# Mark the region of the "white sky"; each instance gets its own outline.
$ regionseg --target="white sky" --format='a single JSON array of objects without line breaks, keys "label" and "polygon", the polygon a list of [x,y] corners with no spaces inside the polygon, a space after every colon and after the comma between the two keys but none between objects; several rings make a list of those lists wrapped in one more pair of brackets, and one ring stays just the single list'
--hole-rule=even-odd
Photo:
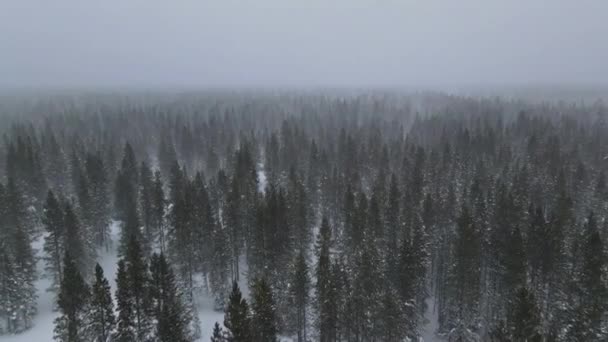
[{"label": "white sky", "polygon": [[314,86],[416,86],[464,84],[608,84],[608,0],[252,0],[0,0],[0,86],[76,87],[81,86],[135,86],[161,87],[182,86],[243,87]]}]

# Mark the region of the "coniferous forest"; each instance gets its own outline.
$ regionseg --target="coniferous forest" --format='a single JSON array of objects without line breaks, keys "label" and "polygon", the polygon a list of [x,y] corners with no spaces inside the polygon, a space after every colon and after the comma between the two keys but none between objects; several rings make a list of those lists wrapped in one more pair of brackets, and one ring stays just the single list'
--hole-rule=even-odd
[{"label": "coniferous forest", "polygon": [[[463,97],[438,93],[356,92],[216,92],[192,93],[129,93],[1,97],[0,111],[0,340],[37,329],[41,296],[52,297],[53,327],[41,333],[60,342],[187,342],[200,341],[231,342],[318,341],[322,342],[475,341],[507,342],[608,341],[608,107],[601,103],[527,102],[511,99]],[[220,314],[213,321],[200,317],[202,307]],[[106,255],[115,254],[112,268],[102,267]]]}]

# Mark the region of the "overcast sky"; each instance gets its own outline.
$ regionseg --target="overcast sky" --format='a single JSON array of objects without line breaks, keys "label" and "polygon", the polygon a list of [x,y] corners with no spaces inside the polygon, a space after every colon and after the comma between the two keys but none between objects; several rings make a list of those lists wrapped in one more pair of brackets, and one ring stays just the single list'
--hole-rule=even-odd
[{"label": "overcast sky", "polygon": [[34,87],[139,87],[203,86],[207,87],[354,86],[422,86],[450,84],[544,84],[549,83],[608,84],[608,0],[259,0],[0,0],[0,86]]}]

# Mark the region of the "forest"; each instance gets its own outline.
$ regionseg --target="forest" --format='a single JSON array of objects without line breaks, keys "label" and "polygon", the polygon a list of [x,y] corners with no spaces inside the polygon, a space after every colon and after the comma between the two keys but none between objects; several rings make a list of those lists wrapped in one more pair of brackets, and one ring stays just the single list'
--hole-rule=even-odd
[{"label": "forest", "polygon": [[[608,341],[608,107],[602,102],[523,101],[511,98],[459,96],[433,92],[359,91],[300,92],[243,91],[96,93],[0,96],[0,341],[112,342],[281,342],[393,342],[412,341],[489,342]],[[49,309],[40,305],[48,297]]]}]

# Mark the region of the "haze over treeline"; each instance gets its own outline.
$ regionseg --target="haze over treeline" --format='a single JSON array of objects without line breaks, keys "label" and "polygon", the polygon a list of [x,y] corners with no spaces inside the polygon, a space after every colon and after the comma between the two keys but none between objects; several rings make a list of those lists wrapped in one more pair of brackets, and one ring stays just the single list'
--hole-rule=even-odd
[{"label": "haze over treeline", "polygon": [[152,0],[84,2],[72,0],[45,1],[35,0],[4,0],[1,5],[0,38],[2,57],[0,64],[0,85],[7,87],[150,87],[205,86],[209,87],[354,86],[413,86],[436,87],[448,85],[605,84],[608,77],[608,46],[607,2],[601,0],[505,1],[466,0],[458,2],[377,0],[295,1],[261,0],[252,1],[222,0],[172,2]]}]

